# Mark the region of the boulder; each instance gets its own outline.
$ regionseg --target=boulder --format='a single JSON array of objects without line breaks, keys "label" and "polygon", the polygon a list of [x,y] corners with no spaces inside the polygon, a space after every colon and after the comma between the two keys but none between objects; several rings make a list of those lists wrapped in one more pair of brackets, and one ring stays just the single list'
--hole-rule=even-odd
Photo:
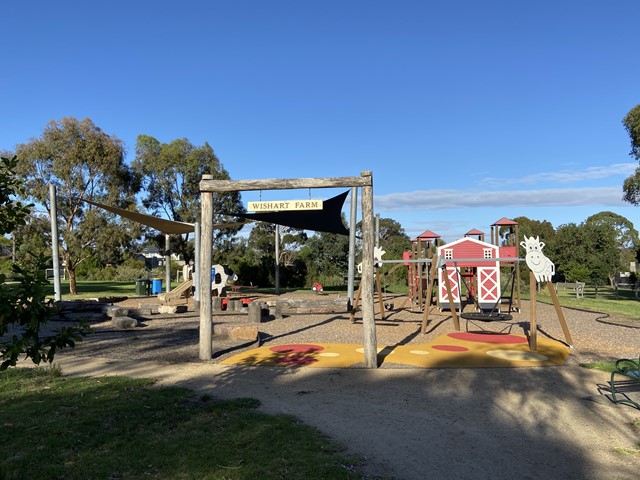
[{"label": "boulder", "polygon": [[187,306],[183,305],[159,305],[158,308],[158,313],[163,314],[168,314],[185,313],[187,310]]},{"label": "boulder", "polygon": [[118,328],[126,329],[135,328],[139,326],[138,320],[127,316],[112,317],[112,324]]},{"label": "boulder", "polygon": [[103,307],[103,311],[107,316],[111,318],[120,317],[125,317],[129,315],[129,309],[125,307],[122,307],[110,305]]}]

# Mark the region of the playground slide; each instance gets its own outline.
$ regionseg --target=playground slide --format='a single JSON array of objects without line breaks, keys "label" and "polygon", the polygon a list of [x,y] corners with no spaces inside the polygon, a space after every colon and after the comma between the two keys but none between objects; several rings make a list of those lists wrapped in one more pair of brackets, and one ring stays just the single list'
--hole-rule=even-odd
[{"label": "playground slide", "polygon": [[158,297],[159,301],[166,303],[170,301],[179,299],[183,297],[188,298],[191,288],[193,284],[193,278],[184,282],[179,285],[174,289],[169,292],[159,294]]}]

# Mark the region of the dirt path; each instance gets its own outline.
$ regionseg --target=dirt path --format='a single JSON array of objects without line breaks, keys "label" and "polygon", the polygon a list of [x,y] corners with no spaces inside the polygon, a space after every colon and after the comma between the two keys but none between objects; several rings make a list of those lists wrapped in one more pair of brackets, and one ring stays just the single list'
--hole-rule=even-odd
[{"label": "dirt path", "polygon": [[[102,344],[99,334],[87,339],[83,346],[55,357],[66,374],[99,375],[121,375],[156,378],[160,384],[179,385],[220,398],[251,397],[259,399],[265,412],[292,414],[346,446],[350,452],[366,458],[362,471],[373,476],[388,476],[408,480],[430,478],[467,479],[561,478],[566,479],[635,479],[640,468],[640,455],[619,453],[638,445],[640,432],[630,426],[640,418],[640,410],[612,404],[598,392],[598,385],[607,382],[608,374],[578,367],[580,361],[637,355],[640,344],[640,330],[600,323],[598,314],[566,310],[566,317],[576,344],[566,366],[538,368],[416,369],[383,368],[375,370],[229,366],[197,362],[197,319],[164,325],[160,320],[148,322],[147,327]],[[361,341],[361,326],[351,324],[345,316],[324,314],[294,316],[260,325],[268,343],[341,340],[347,343]],[[378,343],[423,342],[426,338],[419,334],[419,320],[398,315],[379,327]],[[540,306],[538,314],[544,334],[560,339],[563,335],[551,307]],[[434,319],[427,337],[448,332],[452,325],[444,317]]]},{"label": "dirt path", "polygon": [[115,375],[156,378],[160,384],[182,386],[220,398],[252,397],[261,400],[263,412],[291,414],[348,447],[349,452],[365,457],[364,473],[374,476],[388,476],[408,480],[430,478],[469,479],[559,478],[568,479],[635,479],[640,468],[640,457],[618,453],[616,449],[632,448],[640,439],[640,434],[631,427],[632,420],[640,418],[640,412],[631,408],[613,405],[597,394],[597,385],[607,380],[607,374],[574,366],[550,368],[490,369],[335,369],[244,367],[209,364],[174,364],[94,358],[65,354],[57,358],[65,373],[96,376]]}]

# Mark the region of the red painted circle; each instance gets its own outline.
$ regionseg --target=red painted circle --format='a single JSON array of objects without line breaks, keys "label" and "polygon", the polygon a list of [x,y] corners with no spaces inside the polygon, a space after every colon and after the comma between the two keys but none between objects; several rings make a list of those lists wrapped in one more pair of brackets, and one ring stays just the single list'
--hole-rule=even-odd
[{"label": "red painted circle", "polygon": [[527,343],[527,341],[524,337],[507,334],[487,334],[479,333],[461,332],[457,333],[448,333],[449,337],[459,340],[482,343],[510,344]]},{"label": "red painted circle", "polygon": [[282,365],[289,365],[293,366],[300,365],[302,366],[312,364],[319,361],[315,358],[304,355],[289,355],[276,359],[276,363]]},{"label": "red painted circle", "polygon": [[465,347],[458,346],[452,345],[434,345],[430,347],[436,350],[455,352],[459,352],[468,351],[469,349]]},{"label": "red painted circle", "polygon": [[269,350],[277,353],[288,354],[312,354],[324,350],[324,347],[318,345],[308,344],[289,344],[287,345],[283,345],[271,347]]}]

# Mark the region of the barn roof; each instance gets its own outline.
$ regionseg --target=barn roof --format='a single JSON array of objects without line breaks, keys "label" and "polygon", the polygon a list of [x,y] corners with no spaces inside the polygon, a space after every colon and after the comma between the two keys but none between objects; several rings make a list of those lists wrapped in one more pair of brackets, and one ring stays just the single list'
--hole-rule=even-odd
[{"label": "barn roof", "polygon": [[460,239],[459,239],[438,247],[438,251],[441,251],[445,249],[450,249],[459,244],[464,243],[474,243],[480,245],[487,248],[491,248],[497,250],[500,248],[495,245],[489,243],[472,237],[465,237]]},{"label": "barn roof", "polygon": [[469,231],[464,235],[485,235],[485,232],[483,232],[477,229],[473,229]]}]

